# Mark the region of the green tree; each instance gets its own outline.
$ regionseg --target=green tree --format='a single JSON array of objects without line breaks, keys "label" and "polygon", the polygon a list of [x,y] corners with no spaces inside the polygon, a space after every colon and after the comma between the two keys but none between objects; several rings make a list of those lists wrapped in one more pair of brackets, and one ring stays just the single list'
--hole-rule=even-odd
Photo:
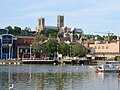
[{"label": "green tree", "polygon": [[49,29],[50,30],[45,30],[41,32],[44,33],[45,36],[48,37],[55,37],[53,38],[57,37],[58,31],[57,30]]},{"label": "green tree", "polygon": [[87,50],[83,45],[79,43],[75,43],[74,45],[73,43],[72,50],[72,54],[75,56],[85,56],[87,52]]},{"label": "green tree", "polygon": [[27,27],[26,26],[24,30],[27,31],[31,32],[31,28]]},{"label": "green tree", "polygon": [[10,26],[4,28],[7,29],[9,34],[11,34],[17,36],[15,35],[19,36],[17,35],[24,36],[28,36],[30,32],[32,32],[30,28],[28,27],[26,27],[26,28],[22,30],[20,27],[16,26],[13,28]]},{"label": "green tree", "polygon": [[69,45],[63,41],[60,41],[59,44],[58,48],[58,52],[63,55],[63,56],[68,54],[69,53],[69,49],[70,49]]},{"label": "green tree", "polygon": [[10,26],[4,28],[7,29],[9,34],[13,34],[14,31],[12,27]]},{"label": "green tree", "polygon": [[21,35],[21,28],[16,26],[14,28],[14,33],[12,34],[17,35]]},{"label": "green tree", "polygon": [[48,40],[45,45],[45,48],[46,52],[53,54],[57,51],[57,41],[55,40]]},{"label": "green tree", "polygon": [[26,28],[22,30],[21,31],[20,35],[23,36],[29,36],[29,34],[31,31],[32,30],[28,27],[24,27]]},{"label": "green tree", "polygon": [[45,41],[45,37],[40,35],[38,35],[35,37],[35,41],[40,42],[44,42]]},{"label": "green tree", "polygon": [[32,44],[33,50],[33,52],[37,58],[40,58],[43,52],[44,48],[44,44],[40,44],[37,42],[36,42]]},{"label": "green tree", "polygon": [[105,40],[103,39],[105,38],[99,35],[97,35],[97,40],[101,41]]},{"label": "green tree", "polygon": [[19,35],[24,36],[29,36],[29,32],[25,30],[21,30],[21,34]]},{"label": "green tree", "polygon": [[84,36],[88,39],[90,39],[94,37],[94,36],[95,35],[88,34]]},{"label": "green tree", "polygon": [[43,36],[38,35],[38,36],[35,37],[35,41],[32,46],[33,46],[33,51],[36,56],[36,57],[40,58],[43,53],[44,55],[44,50],[45,52],[44,47],[44,43],[43,42],[45,41],[45,37]]}]

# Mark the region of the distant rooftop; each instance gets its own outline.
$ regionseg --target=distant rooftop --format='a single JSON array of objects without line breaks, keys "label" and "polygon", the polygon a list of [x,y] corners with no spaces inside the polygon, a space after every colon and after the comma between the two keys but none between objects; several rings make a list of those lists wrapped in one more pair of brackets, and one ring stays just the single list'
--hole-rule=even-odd
[{"label": "distant rooftop", "polygon": [[45,26],[45,29],[51,29],[58,30],[57,26]]},{"label": "distant rooftop", "polygon": [[[45,26],[45,29],[49,29],[58,30],[58,27],[56,26]],[[80,28],[76,28],[76,32],[82,32],[84,31]],[[71,31],[71,27],[70,29],[68,26],[67,31]]]}]

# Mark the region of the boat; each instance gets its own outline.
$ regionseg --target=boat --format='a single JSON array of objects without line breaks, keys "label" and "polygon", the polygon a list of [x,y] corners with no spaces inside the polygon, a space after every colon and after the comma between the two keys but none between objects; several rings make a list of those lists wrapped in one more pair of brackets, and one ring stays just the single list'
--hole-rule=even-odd
[{"label": "boat", "polygon": [[97,68],[97,72],[116,72],[120,71],[120,69],[117,65],[113,64],[104,64],[102,65]]}]

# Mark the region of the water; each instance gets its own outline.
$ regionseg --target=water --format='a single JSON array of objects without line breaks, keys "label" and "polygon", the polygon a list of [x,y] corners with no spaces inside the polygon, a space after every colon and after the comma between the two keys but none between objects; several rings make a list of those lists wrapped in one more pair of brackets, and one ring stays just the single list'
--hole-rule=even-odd
[{"label": "water", "polygon": [[95,67],[97,66],[58,66],[40,65],[30,65],[26,66],[0,66],[0,90],[8,90],[9,85],[14,84],[14,90],[120,90],[120,75],[119,77],[117,73],[96,73],[95,71]]}]

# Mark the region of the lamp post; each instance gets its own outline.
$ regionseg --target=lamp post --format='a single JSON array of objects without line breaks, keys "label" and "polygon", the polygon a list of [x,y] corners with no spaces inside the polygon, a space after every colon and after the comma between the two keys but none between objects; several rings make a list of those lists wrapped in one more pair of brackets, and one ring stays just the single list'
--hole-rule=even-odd
[{"label": "lamp post", "polygon": [[57,55],[57,61],[58,59],[58,54],[59,56],[58,51],[58,44],[57,46],[57,52],[56,57]]},{"label": "lamp post", "polygon": [[30,43],[30,60],[31,58],[31,51],[32,45]]},{"label": "lamp post", "polygon": [[71,57],[71,44],[70,47],[70,56],[68,57]]},{"label": "lamp post", "polygon": [[9,44],[9,59],[10,61],[11,53],[11,46],[13,45]]}]

